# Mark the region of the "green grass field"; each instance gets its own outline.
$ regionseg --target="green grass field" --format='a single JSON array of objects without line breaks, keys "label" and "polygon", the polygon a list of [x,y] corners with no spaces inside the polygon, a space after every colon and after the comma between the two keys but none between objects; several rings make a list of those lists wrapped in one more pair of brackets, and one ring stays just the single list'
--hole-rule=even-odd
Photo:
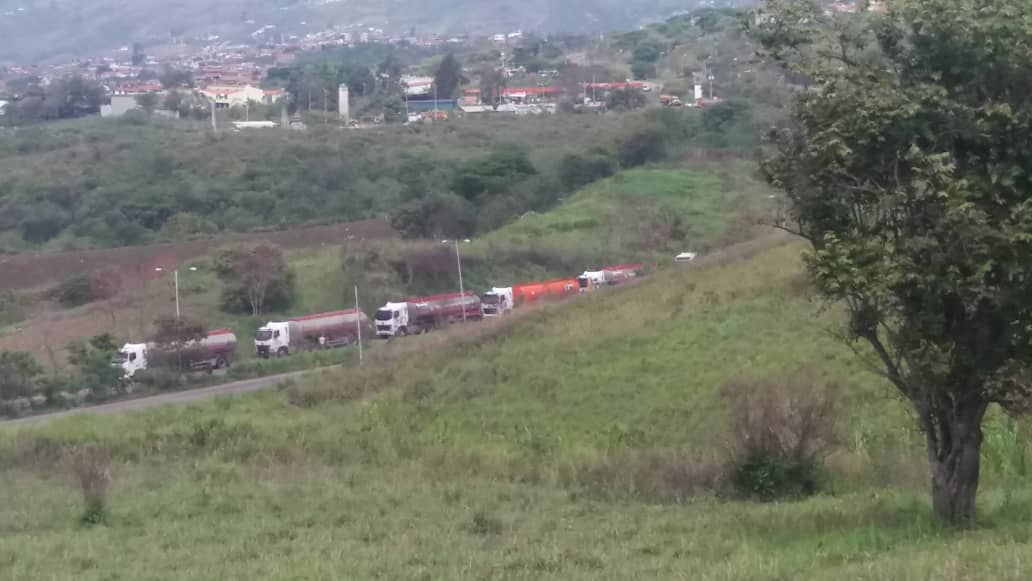
[{"label": "green grass field", "polygon": [[[279,391],[124,416],[71,418],[40,428],[0,432],[0,480],[7,500],[0,505],[0,565],[9,579],[629,579],[1026,579],[1032,495],[1027,485],[1025,427],[995,415],[988,430],[979,523],[959,532],[935,523],[926,498],[921,443],[902,404],[829,333],[838,316],[807,299],[800,279],[799,246],[777,246],[752,257],[728,255],[706,267],[662,272],[633,286],[529,310],[518,316],[379,346],[365,366],[325,370]],[[729,440],[726,409],[717,389],[733,377],[782,378],[802,367],[843,388],[845,406],[839,422],[841,444],[828,460],[825,491],[808,500],[767,504],[734,500],[664,478],[678,459],[722,452]],[[80,493],[62,458],[70,446],[90,442],[114,453],[108,518],[102,525],[83,527]],[[704,465],[684,460],[687,479]]]}]

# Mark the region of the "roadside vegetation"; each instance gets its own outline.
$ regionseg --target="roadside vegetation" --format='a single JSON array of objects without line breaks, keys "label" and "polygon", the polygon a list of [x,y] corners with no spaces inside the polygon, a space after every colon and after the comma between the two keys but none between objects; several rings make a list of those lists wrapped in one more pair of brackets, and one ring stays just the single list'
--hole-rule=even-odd
[{"label": "roadside vegetation", "polygon": [[[166,390],[186,388],[346,360],[350,354],[314,354],[289,361],[255,361],[251,341],[256,329],[269,320],[353,307],[353,287],[358,285],[363,308],[368,314],[387,301],[457,289],[458,276],[454,245],[437,240],[359,241],[284,253],[270,245],[231,246],[181,266],[179,278],[181,308],[184,318],[208,329],[230,328],[238,335],[238,357],[227,374],[182,376],[171,370],[146,373],[131,385],[122,385],[116,374],[97,374],[123,344],[153,339],[155,319],[175,313],[174,293],[166,276],[159,277],[142,289],[124,289],[115,299],[97,294],[111,285],[90,284],[115,278],[111,273],[72,278],[43,293],[31,291],[12,295],[11,308],[29,301],[29,307],[1,343],[39,363],[40,371],[25,387],[0,397],[8,414],[20,414]],[[524,281],[579,274],[584,270],[627,261],[670,262],[673,255],[686,249],[702,253],[753,235],[758,221],[772,214],[768,190],[757,181],[746,162],[730,161],[640,167],[584,187],[553,210],[528,215],[496,231],[460,244],[466,288],[479,291]],[[108,346],[72,360],[76,344],[87,344],[95,339]],[[65,295],[79,299],[69,304],[89,303],[64,312],[63,319],[54,318],[63,308]]]},{"label": "roadside vegetation", "polygon": [[[284,579],[339,575],[404,577],[621,578],[647,571],[656,576],[707,579],[926,576],[1020,579],[1025,557],[1027,426],[996,413],[987,427],[983,526],[959,535],[934,522],[928,506],[921,435],[907,423],[907,409],[826,329],[842,318],[838,310],[821,311],[806,297],[797,245],[762,250],[772,240],[713,255],[703,267],[662,273],[625,289],[528,311],[511,319],[419,337],[378,350],[363,366],[323,372],[276,392],[102,419],[79,417],[0,435],[0,458],[8,501],[0,509],[9,534],[0,554],[14,575],[44,572],[55,578],[100,578],[115,568],[129,576],[212,575],[237,579],[258,573],[255,556],[262,554],[261,574]],[[760,503],[730,478],[741,457],[738,414],[772,408],[732,396],[736,385],[770,381],[778,394],[821,393],[838,403],[818,452],[816,489],[791,502]],[[48,460],[73,455],[85,442],[110,454],[110,482],[104,489],[103,518],[84,525],[95,504],[96,487],[83,488],[68,465]],[[760,499],[771,479],[751,479]],[[67,558],[56,561],[44,556],[59,545]]]}]

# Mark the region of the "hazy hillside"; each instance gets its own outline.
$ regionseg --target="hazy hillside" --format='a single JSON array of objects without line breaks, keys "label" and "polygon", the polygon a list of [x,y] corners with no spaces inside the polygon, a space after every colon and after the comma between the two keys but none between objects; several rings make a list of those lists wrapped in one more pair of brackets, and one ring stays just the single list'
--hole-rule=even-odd
[{"label": "hazy hillside", "polygon": [[455,2],[402,0],[267,0],[255,2],[240,0],[212,3],[196,0],[172,0],[168,2],[113,0],[0,0],[0,58],[0,62],[52,59],[115,49],[137,42],[152,46],[168,43],[171,33],[190,40],[202,40],[212,34],[227,39],[240,39],[264,25],[276,25],[284,33],[302,35],[335,26],[361,25],[381,27],[390,32],[406,31],[491,33],[519,29],[540,31],[581,33],[632,28],[644,21],[707,4],[724,5],[742,4],[744,0],[632,1],[602,0],[534,0],[518,2],[511,0],[489,3],[460,0]]}]

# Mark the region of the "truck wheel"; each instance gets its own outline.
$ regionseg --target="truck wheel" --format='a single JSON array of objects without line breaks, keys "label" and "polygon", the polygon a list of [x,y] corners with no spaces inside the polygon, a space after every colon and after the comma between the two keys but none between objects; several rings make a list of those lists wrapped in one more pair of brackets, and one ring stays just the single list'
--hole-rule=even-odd
[{"label": "truck wheel", "polygon": [[289,355],[289,351],[287,347],[282,347],[278,349],[277,355],[280,357],[284,357],[288,355]]},{"label": "truck wheel", "polygon": [[398,335],[404,337],[408,335],[408,331],[406,327],[402,327],[398,329],[397,334]]},{"label": "truck wheel", "polygon": [[215,364],[215,368],[218,369],[222,369],[226,367],[228,367],[228,363],[226,359],[220,357],[216,360]]}]

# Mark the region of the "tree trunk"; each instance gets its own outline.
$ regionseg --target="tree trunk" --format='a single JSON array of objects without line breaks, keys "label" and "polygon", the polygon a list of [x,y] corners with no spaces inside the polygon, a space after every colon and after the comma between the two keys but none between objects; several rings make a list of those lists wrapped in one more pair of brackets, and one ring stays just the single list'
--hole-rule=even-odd
[{"label": "tree trunk", "polygon": [[932,497],[934,510],[943,519],[952,523],[964,523],[974,517],[976,495],[979,481],[980,461],[980,451],[983,439],[981,425],[987,406],[985,402],[974,402],[960,409],[938,409],[925,414],[925,427],[931,473]]}]

